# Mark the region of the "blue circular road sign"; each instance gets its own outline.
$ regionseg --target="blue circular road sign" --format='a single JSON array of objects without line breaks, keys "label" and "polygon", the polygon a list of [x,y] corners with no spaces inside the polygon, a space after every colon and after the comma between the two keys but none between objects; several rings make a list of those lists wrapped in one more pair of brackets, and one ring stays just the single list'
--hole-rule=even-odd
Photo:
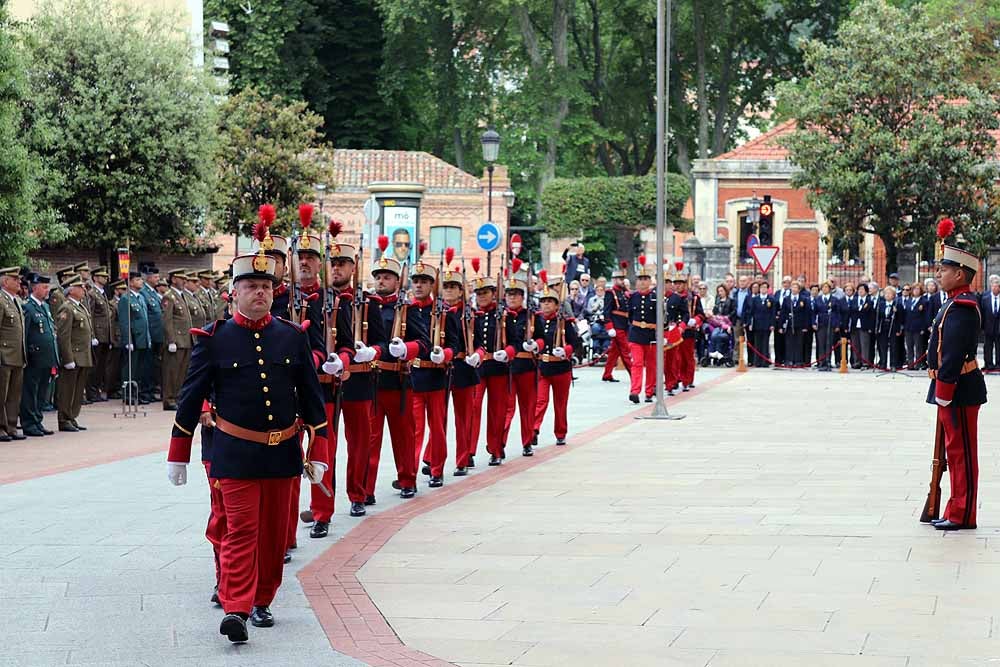
[{"label": "blue circular road sign", "polygon": [[497,249],[501,245],[502,237],[499,227],[492,222],[489,221],[482,224],[478,229],[476,238],[480,248],[484,251],[491,252]]}]

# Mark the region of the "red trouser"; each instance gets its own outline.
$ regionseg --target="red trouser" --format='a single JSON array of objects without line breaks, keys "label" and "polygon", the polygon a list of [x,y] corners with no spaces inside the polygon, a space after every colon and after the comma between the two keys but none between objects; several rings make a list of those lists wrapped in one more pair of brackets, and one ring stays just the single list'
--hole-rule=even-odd
[{"label": "red trouser", "polygon": [[950,479],[951,494],[944,511],[943,517],[953,522],[969,528],[975,528],[977,520],[978,484],[978,416],[980,405],[958,406],[938,407],[938,425],[943,429],[947,462]]},{"label": "red trouser", "polygon": [[664,356],[664,376],[665,386],[667,390],[673,390],[677,389],[679,381],[679,371],[678,367],[681,350],[682,345],[678,345],[670,349],[665,349]]},{"label": "red trouser", "polygon": [[474,438],[472,428],[473,422],[475,399],[477,388],[482,385],[474,385],[469,387],[459,388],[452,388],[451,394],[452,396],[456,436],[456,467],[467,467],[468,457],[474,455],[475,445],[475,439],[478,435],[478,426]]},{"label": "red trouser", "polygon": [[[299,507],[301,492],[301,477],[295,477],[291,483],[291,489],[289,495],[289,504],[290,510],[287,531],[287,540],[286,549],[290,549],[293,545],[297,545],[297,536],[296,531],[299,518]],[[328,490],[331,487],[327,486]]]},{"label": "red trouser", "polygon": [[[344,433],[347,444],[347,495],[351,502],[363,502],[365,498],[365,476],[368,470],[372,406],[371,401],[363,401],[343,401],[341,414],[344,424]],[[311,485],[311,509],[315,520],[329,522],[334,512],[334,498],[326,496],[316,485]],[[331,448],[332,454],[329,469],[324,473],[323,482],[329,490],[334,491],[333,482],[333,469],[336,461],[335,448]],[[332,411],[328,409],[328,417],[332,418]]]},{"label": "red trouser", "polygon": [[443,475],[443,470],[447,455],[445,410],[446,404],[445,389],[424,392],[412,392],[411,409],[413,416],[414,440],[416,444],[414,456],[415,469],[419,464],[420,450],[423,445],[425,426],[429,432],[428,442],[422,458],[429,463],[431,470],[431,476],[439,477]]},{"label": "red trouser", "polygon": [[611,379],[613,371],[616,367],[619,357],[621,358],[627,372],[631,374],[632,360],[627,337],[627,331],[616,328],[616,335],[612,340],[607,352],[608,358],[604,368],[603,379]]},{"label": "red trouser", "polygon": [[292,478],[271,478],[267,479],[219,479],[220,487],[227,524],[226,534],[222,541],[220,554],[221,574],[219,585],[219,597],[225,612],[249,614],[253,606],[267,606],[271,604],[281,583],[286,542],[279,537],[286,535]]},{"label": "red trouser", "polygon": [[509,395],[507,385],[508,376],[506,374],[483,377],[480,385],[481,391],[477,393],[473,413],[481,414],[484,398],[488,393],[487,408],[487,451],[493,456],[504,457],[503,447],[504,443],[502,439]]},{"label": "red trouser", "polygon": [[637,395],[641,393],[643,388],[643,371],[645,371],[645,396],[651,396],[655,393],[656,375],[656,344],[642,344],[629,342],[632,362],[631,383],[630,395]]},{"label": "red trouser", "polygon": [[686,387],[694,384],[695,368],[695,340],[692,338],[683,338],[682,343],[676,348],[678,351],[677,374],[680,380]]},{"label": "red trouser", "polygon": [[473,399],[473,403],[469,418],[470,450],[470,456],[474,456],[477,452],[478,446],[478,439],[481,433],[482,415],[482,408],[486,387],[485,382],[481,380],[479,384],[474,387]]},{"label": "red trouser", "polygon": [[395,465],[397,470],[397,479],[401,488],[416,488],[416,468],[412,465],[416,457],[414,435],[412,403],[410,397],[412,390],[407,390],[407,402],[400,411],[401,390],[379,390],[377,405],[373,412],[368,466],[365,481],[365,494],[374,496],[383,438],[384,424],[387,420]]},{"label": "red trouser", "polygon": [[567,418],[567,410],[570,387],[572,380],[572,372],[570,371],[547,377],[540,374],[534,420],[534,430],[540,430],[549,402],[549,390],[551,386],[554,412],[554,434],[558,440],[565,438],[568,429]]},{"label": "red trouser", "polygon": [[216,585],[218,585],[220,574],[220,562],[219,555],[222,542],[226,532],[226,518],[219,481],[212,478],[210,471],[211,464],[207,461],[203,461],[210,488],[210,514],[206,529],[206,537],[213,547],[216,571]]},{"label": "red trouser", "polygon": [[522,448],[530,443],[534,433],[534,421],[537,399],[536,373],[532,371],[512,375],[512,387],[514,394],[508,400],[502,442],[507,442],[516,406],[519,412],[520,431]]}]

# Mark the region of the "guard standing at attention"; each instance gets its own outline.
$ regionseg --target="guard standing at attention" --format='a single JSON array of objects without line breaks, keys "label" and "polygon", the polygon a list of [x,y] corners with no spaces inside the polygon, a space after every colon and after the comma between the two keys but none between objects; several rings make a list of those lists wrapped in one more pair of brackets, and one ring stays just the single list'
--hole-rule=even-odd
[{"label": "guard standing at attention", "polygon": [[608,350],[607,359],[601,381],[612,382],[619,382],[613,377],[613,372],[620,357],[627,372],[631,374],[632,362],[627,338],[629,326],[628,310],[627,312],[629,294],[625,288],[624,283],[628,262],[623,261],[611,276],[613,283],[612,287],[604,292],[604,311],[608,317],[605,324],[605,328],[611,339],[611,344]]},{"label": "guard standing at attention", "polygon": [[537,436],[549,404],[550,388],[554,413],[554,433],[557,446],[565,445],[568,428],[567,413],[569,393],[572,380],[572,350],[580,345],[574,319],[561,317],[558,306],[562,302],[564,281],[562,275],[549,279],[545,271],[539,271],[542,288],[540,303],[540,312],[536,317],[534,334],[537,338],[535,345],[539,351],[540,375],[534,419],[534,430]]},{"label": "guard standing at attention", "polygon": [[26,360],[25,345],[25,318],[18,292],[20,288],[20,268],[15,266],[0,270],[0,443],[12,440],[24,440],[25,436],[17,434],[17,422],[21,399],[24,369]]},{"label": "guard standing at attention", "polygon": [[58,430],[73,432],[87,430],[77,420],[83,400],[85,389],[93,363],[92,351],[94,338],[90,314],[83,302],[85,292],[83,279],[79,276],[69,276],[63,286],[66,291],[66,300],[55,317],[60,362],[62,366],[57,382]]},{"label": "guard standing at attention", "polygon": [[167,274],[172,287],[161,299],[161,310],[163,319],[164,339],[166,347],[162,364],[162,389],[163,409],[169,411],[177,409],[178,394],[185,377],[191,353],[192,343],[190,329],[195,325],[183,291],[184,269],[174,269]]},{"label": "guard standing at attention", "polygon": [[[949,299],[939,311],[932,326],[927,359],[931,381],[926,402],[937,406],[937,421],[938,437],[943,438],[949,473],[951,495],[941,519],[931,521],[937,530],[976,529],[978,496],[978,416],[981,405],[987,402],[986,385],[977,361],[979,331],[982,323],[979,301],[970,286],[979,267],[978,257],[957,247],[944,245],[936,276]],[[943,240],[953,233],[955,223],[946,218],[939,223],[938,236]]]},{"label": "guard standing at attention", "polygon": [[[646,264],[645,254],[638,257],[639,267],[636,273],[636,290],[629,295],[627,302],[627,309],[629,322],[628,337],[632,367],[629,400],[639,404],[639,394],[644,391],[647,402],[652,402],[657,380],[656,373],[656,349],[655,340],[656,318],[656,292],[652,287],[652,274]],[[645,372],[645,385],[642,381]]]},{"label": "guard standing at attention", "polygon": [[87,285],[87,304],[91,314],[94,330],[94,336],[98,343],[93,349],[94,359],[94,367],[91,373],[87,395],[90,400],[101,402],[108,400],[108,391],[109,387],[106,383],[105,371],[112,350],[111,341],[112,320],[110,304],[105,289],[110,279],[110,275],[106,266],[100,266],[92,272],[92,282]]},{"label": "guard standing at attention", "polygon": [[[210,464],[212,478],[218,483],[226,518],[226,531],[221,543],[218,597],[225,613],[219,632],[237,644],[248,641],[247,620],[257,627],[271,627],[275,620],[269,607],[281,583],[293,479],[304,473],[315,485],[321,481],[326,458],[326,423],[318,380],[312,366],[311,353],[301,327],[270,315],[275,260],[260,253],[236,257],[232,267],[238,307],[231,319],[215,322],[196,332],[197,340],[172,431],[168,456],[168,477],[175,486],[186,483],[194,430],[202,414],[204,401],[212,397],[215,411]],[[300,431],[310,434],[305,458],[300,445]]]},{"label": "guard standing at attention", "polygon": [[682,343],[678,346],[677,365],[677,374],[685,392],[695,387],[694,381],[695,375],[695,340],[700,334],[700,330],[705,318],[705,313],[700,296],[695,292],[689,289],[689,276],[681,273],[683,266],[682,261],[675,263],[678,272],[674,278],[674,291],[681,299],[682,306],[680,311],[675,313],[676,321],[685,323],[685,327],[682,334]]},{"label": "guard standing at attention", "polygon": [[149,338],[148,359],[143,371],[141,386],[142,391],[150,402],[156,400],[161,376],[161,369],[163,346],[163,329],[161,303],[161,296],[156,287],[160,282],[159,270],[155,265],[149,264],[142,271],[144,279],[141,288],[141,294],[145,302],[146,322]]}]

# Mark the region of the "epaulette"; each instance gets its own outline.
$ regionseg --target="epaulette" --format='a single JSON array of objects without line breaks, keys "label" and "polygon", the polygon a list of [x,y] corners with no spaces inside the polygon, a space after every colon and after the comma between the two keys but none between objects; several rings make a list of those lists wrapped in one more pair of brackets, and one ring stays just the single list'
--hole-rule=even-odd
[{"label": "epaulette", "polygon": [[301,333],[306,331],[308,327],[308,320],[306,320],[302,326],[279,316],[274,317],[274,319],[279,322],[283,323],[292,327]]},{"label": "epaulette", "polygon": [[213,336],[219,324],[225,322],[225,320],[218,320],[208,324],[203,328],[198,328],[194,327],[189,329],[189,333],[194,336],[210,337]]},{"label": "epaulette", "polygon": [[979,304],[973,293],[965,293],[964,294],[958,295],[952,299],[955,304],[970,307],[974,307],[978,308]]},{"label": "epaulette", "polygon": [[455,305],[450,307],[449,308],[447,312],[452,313],[457,313],[464,309],[459,307],[461,306]]},{"label": "epaulette", "polygon": [[574,323],[576,322],[576,318],[574,317],[566,317],[565,316],[564,321],[570,323]]},{"label": "epaulette", "polygon": [[382,305],[383,301],[382,297],[374,293],[367,293],[366,291],[367,298],[373,302]]}]

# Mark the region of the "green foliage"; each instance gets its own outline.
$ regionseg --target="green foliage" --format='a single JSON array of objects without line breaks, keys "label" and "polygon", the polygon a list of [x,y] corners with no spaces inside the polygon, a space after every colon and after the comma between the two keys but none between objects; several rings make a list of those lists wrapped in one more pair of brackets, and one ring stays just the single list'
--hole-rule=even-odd
[{"label": "green foliage", "polygon": [[4,7],[6,3],[0,0],[0,146],[4,146],[0,153],[0,237],[4,240],[0,247],[0,265],[5,266],[24,262],[27,252],[44,242],[58,241],[66,236],[65,227],[54,221],[51,215],[40,216],[35,212],[34,199],[37,189],[35,177],[39,168],[37,160],[29,153],[21,131],[21,109],[26,93],[22,58],[15,48],[15,38]]},{"label": "green foliage", "polygon": [[25,105],[25,131],[31,150],[40,162],[37,206],[44,217],[54,212],[67,224],[73,241],[88,247],[113,247],[128,237],[141,243],[156,243],[161,239],[181,240],[200,230],[203,207],[211,186],[211,159],[214,146],[214,105],[209,81],[193,70],[191,50],[184,34],[176,29],[176,17],[140,13],[121,4],[97,0],[66,0],[60,3],[45,2],[22,32],[30,95]]},{"label": "green foliage", "polygon": [[[628,228],[633,231],[655,226],[656,200],[656,185],[654,176],[627,177],[599,177],[572,179],[555,179],[548,184],[542,194],[543,220],[547,232],[556,237],[568,237],[581,236],[592,230]],[[679,174],[668,174],[665,191],[666,223],[682,230],[690,227],[690,221],[686,221],[680,216],[690,193],[688,180]]]},{"label": "green foliage", "polygon": [[801,125],[785,142],[801,172],[793,179],[793,185],[810,189],[810,202],[828,217],[833,239],[857,239],[863,231],[877,234],[886,245],[888,272],[896,270],[898,246],[907,243],[925,244],[932,237],[937,218],[951,216],[975,250],[982,250],[997,237],[997,208],[989,204],[998,200],[995,142],[989,132],[999,126],[997,101],[963,77],[971,40],[956,23],[934,23],[920,7],[903,11],[878,0],[867,0],[859,5],[839,32],[837,44],[807,43],[805,50],[809,76],[797,84],[787,84],[780,89],[788,108],[795,109]]},{"label": "green foliage", "polygon": [[319,149],[321,117],[308,110],[305,102],[287,102],[278,96],[266,97],[251,87],[227,99],[220,111],[220,147],[216,162],[218,186],[213,199],[212,219],[219,231],[248,234],[261,204],[268,203],[275,205],[278,211],[277,231],[286,231],[297,218],[297,207],[300,202],[313,200],[313,184],[324,183],[333,188],[332,158]]},{"label": "green foliage", "polygon": [[396,130],[393,123],[393,109],[379,97],[377,79],[382,66],[384,41],[381,16],[372,0],[205,0],[205,21],[222,20],[230,26],[230,70],[232,89],[237,92],[253,87],[265,95],[279,95],[287,99],[304,101],[324,119],[322,133],[326,139],[343,148],[373,148],[392,143]]}]

